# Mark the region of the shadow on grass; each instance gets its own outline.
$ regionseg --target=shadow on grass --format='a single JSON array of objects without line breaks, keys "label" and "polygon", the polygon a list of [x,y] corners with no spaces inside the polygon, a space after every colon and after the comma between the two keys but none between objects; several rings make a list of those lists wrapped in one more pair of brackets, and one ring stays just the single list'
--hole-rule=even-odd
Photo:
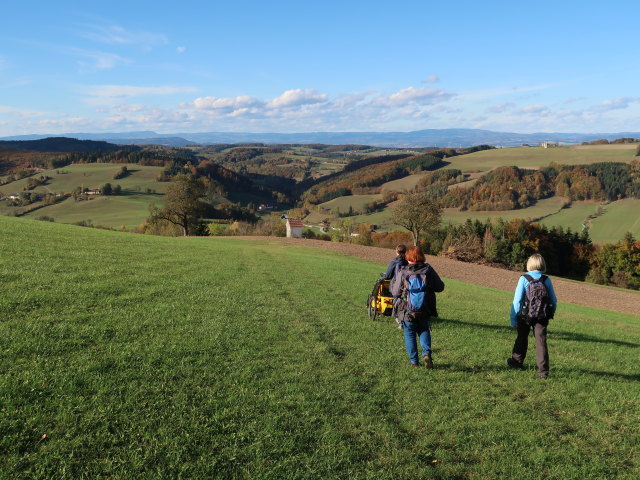
[{"label": "shadow on grass", "polygon": [[636,381],[640,381],[640,374],[627,374],[612,372],[595,371],[586,369],[578,368],[569,368],[565,370],[582,374],[589,375],[600,377],[616,378],[625,380]]},{"label": "shadow on grass", "polygon": [[152,192],[138,191],[132,190],[128,190],[122,189],[121,193],[112,195],[112,197],[127,197],[140,196],[157,197],[159,198],[164,196],[164,193]]},{"label": "shadow on grass", "polygon": [[[553,338],[570,341],[599,343],[636,348],[640,347],[640,344],[625,341],[602,338],[585,334],[560,331],[555,330],[551,324],[550,334]],[[508,325],[495,325],[469,322],[443,317],[439,317],[432,320],[434,326],[437,328],[438,324],[446,324],[490,330],[494,331],[499,330],[508,330],[513,332],[514,337],[516,333],[515,328]]]}]

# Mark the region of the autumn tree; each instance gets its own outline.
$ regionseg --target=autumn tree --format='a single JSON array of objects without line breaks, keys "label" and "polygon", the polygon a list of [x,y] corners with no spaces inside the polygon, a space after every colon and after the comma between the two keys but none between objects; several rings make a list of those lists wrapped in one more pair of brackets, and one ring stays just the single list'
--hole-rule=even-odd
[{"label": "autumn tree", "polygon": [[193,231],[205,209],[205,204],[200,200],[206,194],[206,189],[201,180],[185,174],[180,174],[175,176],[174,181],[167,187],[166,194],[166,204],[164,208],[153,207],[149,219],[150,223],[156,223],[160,221],[166,221],[182,228],[183,235],[186,236]]},{"label": "autumn tree", "polygon": [[438,202],[430,198],[426,192],[406,193],[399,204],[392,208],[392,219],[395,224],[403,227],[411,232],[414,245],[418,245],[421,234],[439,225],[442,213],[442,208]]}]

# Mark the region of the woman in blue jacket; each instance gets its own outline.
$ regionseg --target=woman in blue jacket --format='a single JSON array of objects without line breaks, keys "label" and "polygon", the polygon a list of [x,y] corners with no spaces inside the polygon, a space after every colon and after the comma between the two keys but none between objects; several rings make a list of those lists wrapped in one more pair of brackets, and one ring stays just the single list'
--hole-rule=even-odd
[{"label": "woman in blue jacket", "polygon": [[[517,327],[517,335],[511,357],[507,359],[508,366],[517,369],[522,369],[527,352],[529,332],[532,328],[536,342],[536,359],[540,378],[546,379],[549,374],[549,360],[547,344],[547,328],[549,319],[553,318],[557,305],[557,300],[552,283],[549,277],[545,276],[546,264],[543,257],[539,254],[534,254],[527,260],[527,274],[520,277],[515,292],[510,314],[511,326]],[[523,313],[523,307],[526,303],[527,288],[531,282],[541,279],[544,275],[543,284],[546,289],[547,298],[541,303],[548,302],[546,316],[533,320]]]}]

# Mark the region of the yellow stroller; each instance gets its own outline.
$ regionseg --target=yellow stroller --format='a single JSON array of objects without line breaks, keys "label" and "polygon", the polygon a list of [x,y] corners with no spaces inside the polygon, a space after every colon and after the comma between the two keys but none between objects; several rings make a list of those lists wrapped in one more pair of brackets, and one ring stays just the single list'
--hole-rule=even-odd
[{"label": "yellow stroller", "polygon": [[391,316],[393,308],[393,298],[389,290],[390,288],[390,280],[386,280],[380,277],[375,284],[372,293],[368,296],[367,305],[368,314],[370,319],[375,320],[378,315]]}]

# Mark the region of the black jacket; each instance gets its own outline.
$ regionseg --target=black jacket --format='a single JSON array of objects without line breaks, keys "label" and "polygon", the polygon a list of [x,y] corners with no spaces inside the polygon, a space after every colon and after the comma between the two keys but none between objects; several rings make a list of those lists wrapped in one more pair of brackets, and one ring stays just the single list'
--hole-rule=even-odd
[{"label": "black jacket", "polygon": [[425,274],[427,287],[426,290],[428,311],[426,313],[430,316],[438,316],[436,302],[436,292],[442,292],[445,286],[437,273],[429,264],[423,263],[417,263],[415,264],[410,264],[400,269],[398,273],[399,277],[393,281],[391,292],[394,297],[399,297],[404,296],[405,292],[406,278],[412,274]]},{"label": "black jacket", "polygon": [[395,273],[396,266],[402,267],[408,265],[406,258],[396,256],[389,264],[387,270],[383,277],[386,280],[391,280]]}]

